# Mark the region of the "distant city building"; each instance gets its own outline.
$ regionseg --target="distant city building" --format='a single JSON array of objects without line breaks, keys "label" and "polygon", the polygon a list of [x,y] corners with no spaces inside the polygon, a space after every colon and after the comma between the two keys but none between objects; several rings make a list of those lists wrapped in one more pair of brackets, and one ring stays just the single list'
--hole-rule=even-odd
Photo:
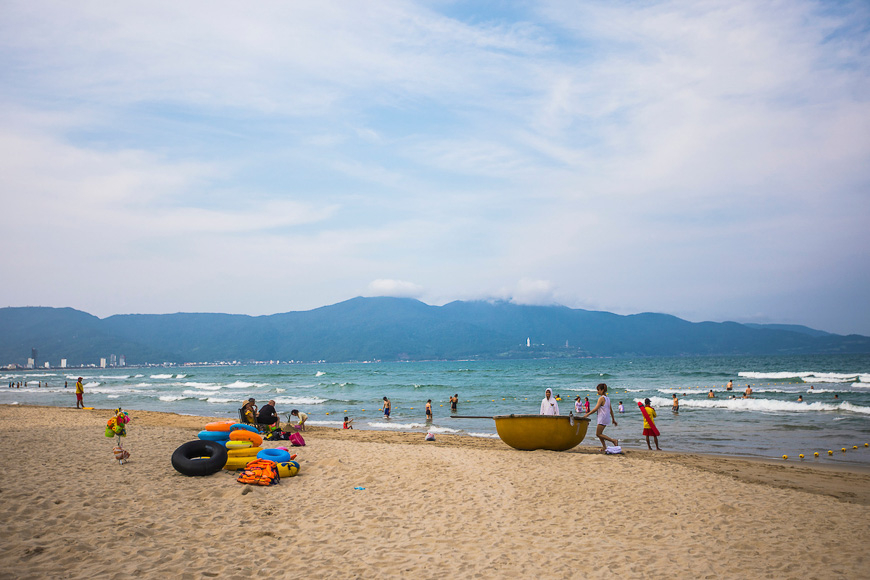
[{"label": "distant city building", "polygon": [[33,358],[31,357],[32,358],[28,358],[27,364],[27,368],[30,369],[36,368],[35,367],[35,362]]},{"label": "distant city building", "polygon": [[106,358],[101,358],[100,361],[100,368],[106,368],[107,364],[107,362]]},{"label": "distant city building", "polygon": [[44,368],[48,369],[50,368],[50,364],[47,360],[44,364]]},{"label": "distant city building", "polygon": [[60,368],[67,368],[67,360],[66,358],[62,358],[60,364]]},{"label": "distant city building", "polygon": [[34,368],[37,364],[38,358],[38,351],[36,348],[32,348],[32,353],[31,357],[33,361],[34,366],[30,368]]},{"label": "distant city building", "polygon": [[109,366],[113,367],[117,366],[117,358],[115,354],[111,354],[109,358]]},{"label": "distant city building", "polygon": [[126,358],[124,354],[120,355],[119,364],[121,367],[125,367],[126,365]]}]

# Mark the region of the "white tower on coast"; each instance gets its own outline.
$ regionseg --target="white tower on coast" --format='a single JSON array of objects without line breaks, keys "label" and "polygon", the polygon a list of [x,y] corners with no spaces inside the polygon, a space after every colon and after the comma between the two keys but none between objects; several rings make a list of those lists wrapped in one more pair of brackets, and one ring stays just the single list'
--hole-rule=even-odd
[{"label": "white tower on coast", "polygon": [[529,347],[531,346],[530,339],[530,337],[527,337],[527,345],[525,346]]}]

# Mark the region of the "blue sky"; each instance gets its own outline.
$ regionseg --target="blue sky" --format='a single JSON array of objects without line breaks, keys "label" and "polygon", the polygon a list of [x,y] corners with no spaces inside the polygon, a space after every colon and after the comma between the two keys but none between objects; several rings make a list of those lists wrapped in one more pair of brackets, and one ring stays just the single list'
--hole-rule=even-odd
[{"label": "blue sky", "polygon": [[628,313],[665,312],[691,320],[796,323],[834,332],[870,334],[870,234],[870,9],[865,2],[581,2],[221,2],[5,2],[0,10],[0,161],[5,282],[0,288],[0,306],[71,306],[102,317],[117,313],[224,312],[258,315],[315,308],[360,295],[410,296],[435,305],[455,300],[499,299]]}]

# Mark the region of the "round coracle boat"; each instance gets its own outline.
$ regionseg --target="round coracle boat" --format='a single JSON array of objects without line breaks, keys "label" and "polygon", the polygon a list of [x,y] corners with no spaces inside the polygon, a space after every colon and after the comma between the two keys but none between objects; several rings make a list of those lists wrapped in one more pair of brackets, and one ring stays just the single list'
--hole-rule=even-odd
[{"label": "round coracle boat", "polygon": [[529,415],[522,415],[512,414],[493,417],[495,421],[497,432],[502,441],[514,448],[520,450],[534,450],[541,449],[557,451],[569,450],[579,444],[585,437],[590,420],[573,416]]}]

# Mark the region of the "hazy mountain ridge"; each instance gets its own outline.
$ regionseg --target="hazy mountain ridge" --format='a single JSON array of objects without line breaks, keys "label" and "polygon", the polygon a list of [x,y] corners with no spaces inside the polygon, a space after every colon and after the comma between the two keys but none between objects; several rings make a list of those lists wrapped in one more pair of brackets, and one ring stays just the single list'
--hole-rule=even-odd
[{"label": "hazy mountain ridge", "polygon": [[557,306],[525,306],[502,302],[456,302],[434,307],[412,299],[383,298],[357,298],[312,310],[261,316],[197,313],[116,315],[103,319],[69,308],[26,307],[0,309],[0,363],[25,364],[33,347],[39,350],[38,362],[48,361],[55,367],[63,357],[72,365],[96,363],[112,354],[125,355],[128,364],[171,362],[207,362],[223,360],[325,360],[333,362],[360,360],[404,360],[608,356],[643,356],[870,353],[870,338],[858,335],[842,336],[795,325],[767,325],[705,322],[692,323],[667,314],[645,313],[626,316]]}]

